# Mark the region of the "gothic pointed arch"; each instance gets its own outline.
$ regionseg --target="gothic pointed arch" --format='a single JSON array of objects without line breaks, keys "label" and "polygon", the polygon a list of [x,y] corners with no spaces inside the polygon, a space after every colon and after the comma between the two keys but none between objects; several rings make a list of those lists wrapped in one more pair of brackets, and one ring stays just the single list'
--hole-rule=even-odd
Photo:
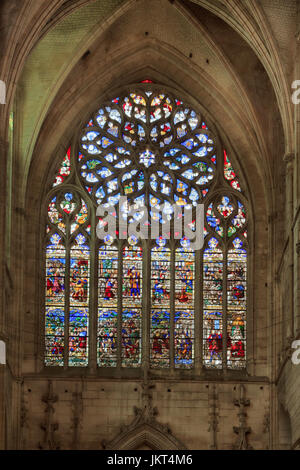
[{"label": "gothic pointed arch", "polygon": [[152,450],[185,450],[186,448],[182,443],[173,436],[169,428],[160,424],[154,421],[151,423],[142,423],[136,426],[130,426],[121,431],[110,443],[103,442],[102,445],[105,450],[137,450],[146,447]]},{"label": "gothic pointed arch", "polygon": [[[229,156],[213,124],[176,94],[146,80],[105,102],[94,113],[74,139],[58,170],[48,197],[48,217],[46,235],[45,366],[85,366],[96,360],[98,368],[137,368],[150,366],[151,370],[170,369],[192,369],[200,365],[207,369],[223,369],[242,370],[246,368],[248,201]],[[204,205],[204,247],[194,248],[192,241],[198,227],[194,209],[200,204]],[[99,205],[110,213],[115,223],[115,231],[105,236],[105,219],[95,211]],[[189,226],[189,238],[182,233],[182,219]],[[153,237],[152,227],[157,224],[158,233]]]}]

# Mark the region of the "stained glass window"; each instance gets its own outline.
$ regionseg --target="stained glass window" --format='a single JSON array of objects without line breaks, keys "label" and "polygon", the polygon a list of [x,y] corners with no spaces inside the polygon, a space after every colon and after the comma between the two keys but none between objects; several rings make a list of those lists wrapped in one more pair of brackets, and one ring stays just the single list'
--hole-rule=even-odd
[{"label": "stained glass window", "polygon": [[46,287],[45,306],[46,317],[45,334],[45,346],[46,350],[45,365],[62,366],[66,365],[73,366],[86,366],[88,361],[89,308],[90,250],[88,245],[90,229],[88,207],[83,198],[75,191],[69,189],[51,197],[48,207],[46,263],[46,276],[45,283]]},{"label": "stained glass window", "polygon": [[[85,367],[93,363],[103,370],[150,367],[154,373],[160,369],[186,370],[201,369],[244,369],[246,365],[248,227],[247,198],[237,171],[237,162],[229,150],[224,148],[215,128],[196,110],[175,94],[160,89],[148,79],[132,90],[108,101],[95,111],[61,159],[61,166],[55,169],[55,178],[48,196],[48,205],[45,250],[45,366]],[[194,249],[190,239],[183,234],[181,225],[187,210],[193,215],[197,204],[204,204],[204,246],[200,249]],[[97,216],[96,209],[100,204],[115,221],[115,236],[108,234],[101,239],[97,235],[97,227],[105,229],[107,222],[105,216]],[[191,230],[196,230],[195,218],[188,223]]]}]

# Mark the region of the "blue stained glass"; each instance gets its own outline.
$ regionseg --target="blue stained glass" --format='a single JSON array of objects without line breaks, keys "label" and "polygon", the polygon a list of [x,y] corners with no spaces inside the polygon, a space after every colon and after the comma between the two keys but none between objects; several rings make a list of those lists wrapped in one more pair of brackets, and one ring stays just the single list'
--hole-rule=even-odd
[{"label": "blue stained glass", "polygon": [[99,132],[94,131],[90,131],[89,133],[88,131],[82,139],[83,141],[86,140],[93,141],[99,134]]},{"label": "blue stained glass", "polygon": [[243,247],[243,243],[239,238],[235,238],[232,243],[233,243],[234,248],[238,249]]},{"label": "blue stained glass", "polygon": [[107,182],[107,192],[110,193],[115,191],[116,189],[117,191],[118,186],[118,182],[117,178],[116,178],[112,180]]},{"label": "blue stained glass", "polygon": [[152,316],[152,326],[157,328],[158,327],[162,327],[166,326],[167,323],[168,325],[170,318],[170,313],[167,311],[159,311],[157,310]]},{"label": "blue stained glass", "polygon": [[119,111],[115,109],[114,109],[110,111],[109,117],[113,120],[115,120],[121,124],[121,116]]},{"label": "blue stained glass", "polygon": [[102,148],[106,149],[109,146],[113,144],[113,141],[106,137],[102,137],[97,143],[102,146]]},{"label": "blue stained glass", "polygon": [[87,168],[91,170],[95,169],[98,166],[96,165],[100,165],[102,163],[98,160],[89,160],[85,163],[87,164],[82,165],[81,169],[87,169]]},{"label": "blue stained glass", "polygon": [[109,133],[115,137],[118,137],[119,130],[117,126],[113,126],[111,123],[109,123],[107,131]]},{"label": "blue stained glass", "polygon": [[98,190],[97,188],[96,194],[96,198],[100,200],[101,200],[105,197],[105,193],[103,188],[101,186]]},{"label": "blue stained glass", "polygon": [[193,312],[177,311],[175,313],[175,330],[174,334],[175,338],[175,366],[185,366],[190,367],[193,363],[193,339],[194,335],[193,320]]},{"label": "blue stained glass", "polygon": [[206,176],[202,176],[196,181],[196,185],[197,184],[201,186],[202,185],[206,185],[209,181],[210,180],[214,177],[210,176],[212,177]]},{"label": "blue stained glass", "polygon": [[97,174],[99,174],[102,178],[106,178],[112,175],[112,173],[108,168],[104,167],[103,167],[99,170],[97,170]]},{"label": "blue stained glass", "polygon": [[127,159],[125,159],[123,160],[118,162],[115,166],[115,168],[124,168],[132,163],[131,162],[131,161]]},{"label": "blue stained glass", "polygon": [[164,165],[168,167],[172,170],[176,170],[180,168],[177,164],[176,166],[176,163],[172,162],[166,162],[168,161],[164,162]]},{"label": "blue stained glass", "polygon": [[184,145],[188,150],[192,150],[196,145],[197,147],[197,143],[193,140],[195,139],[189,139],[182,143],[183,147]]},{"label": "blue stained glass", "polygon": [[208,135],[206,134],[198,134],[196,135],[198,139],[199,139],[201,143],[206,143],[208,139]]},{"label": "blue stained glass", "polygon": [[99,180],[93,173],[89,173],[83,172],[81,173],[84,178],[85,178],[87,182],[94,183],[99,181]]},{"label": "blue stained glass", "polygon": [[164,155],[166,157],[170,157],[170,156],[172,157],[176,155],[176,153],[177,153],[181,150],[177,148],[172,148],[168,150]]},{"label": "blue stained glass", "polygon": [[198,157],[202,157],[207,155],[208,153],[208,149],[206,147],[202,147],[195,152],[192,154]]},{"label": "blue stained glass", "polygon": [[192,180],[196,177],[197,177],[199,173],[197,172],[195,172],[191,169],[190,169],[186,170],[186,171],[182,173],[182,176],[186,178],[187,179]]},{"label": "blue stained glass", "polygon": [[[190,128],[193,130],[195,130],[197,127],[199,123],[199,121],[197,117],[191,117],[188,121],[189,123]],[[191,116],[192,115],[195,114],[192,110]]]},{"label": "blue stained glass", "polygon": [[101,110],[100,109],[99,114],[96,119],[99,125],[102,129],[104,128],[105,124],[107,121],[107,117],[103,114],[104,112],[105,111]]},{"label": "blue stained glass", "polygon": [[192,187],[190,194],[189,199],[190,197],[190,200],[195,202],[196,201],[199,199],[199,195],[194,187],[193,189]]},{"label": "blue stained glass", "polygon": [[140,153],[139,159],[140,163],[144,165],[147,169],[148,168],[154,163],[155,163],[155,157],[154,153],[147,149],[144,152]]}]

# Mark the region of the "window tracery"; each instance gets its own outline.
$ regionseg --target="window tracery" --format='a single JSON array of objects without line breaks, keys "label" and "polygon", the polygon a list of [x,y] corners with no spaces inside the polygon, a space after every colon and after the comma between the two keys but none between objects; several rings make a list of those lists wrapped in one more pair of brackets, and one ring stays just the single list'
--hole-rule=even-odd
[{"label": "window tracery", "polygon": [[[82,130],[76,143],[68,150],[56,175],[49,199],[46,238],[45,353],[45,366],[87,366],[92,353],[89,349],[90,337],[96,338],[97,367],[141,367],[147,353],[151,368],[195,368],[195,361],[210,369],[243,369],[246,364],[247,261],[247,202],[228,154],[213,131],[209,129],[204,118],[190,106],[172,94],[147,83],[135,90],[115,98],[101,106]],[[155,240],[145,240],[132,236],[98,240],[96,236],[96,223],[105,225],[104,219],[94,217],[91,210],[101,204],[106,208],[116,207],[114,217],[132,224],[144,223],[142,208],[146,207],[153,221],[158,217],[161,223],[174,219],[174,202],[179,208],[193,207],[201,203],[205,205],[204,248],[195,251],[189,247],[189,240],[159,237]],[[195,357],[195,343],[201,340],[195,336],[195,325],[202,327],[201,357]],[[92,319],[97,316],[97,328],[94,332]],[[97,278],[97,293],[91,281]]]}]

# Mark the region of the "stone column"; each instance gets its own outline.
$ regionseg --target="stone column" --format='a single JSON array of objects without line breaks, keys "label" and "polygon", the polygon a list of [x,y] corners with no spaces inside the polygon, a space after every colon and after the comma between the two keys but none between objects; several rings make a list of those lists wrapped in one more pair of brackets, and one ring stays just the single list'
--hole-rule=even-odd
[{"label": "stone column", "polygon": [[[0,450],[4,450],[6,448],[5,429],[5,424],[6,420],[5,416],[6,400],[5,392],[6,386],[5,388],[6,382],[6,364],[3,362],[7,362],[6,361],[3,355],[3,347],[4,341],[3,344],[0,344]],[[2,339],[0,335],[0,342],[2,342]]]},{"label": "stone column", "polygon": [[[293,176],[294,180],[294,211],[293,216],[294,220],[293,222],[294,244],[294,301],[295,323],[295,337],[300,339],[300,160],[299,162],[300,154],[300,104],[293,105],[294,113],[295,145],[295,161],[293,166],[294,172]],[[300,6],[298,1],[297,10],[297,24],[295,66],[293,80],[300,80]]]},{"label": "stone column", "polygon": [[283,319],[285,323],[285,346],[289,346],[294,334],[294,309],[293,282],[294,278],[293,259],[293,231],[292,227],[293,221],[293,181],[294,183],[293,173],[295,156],[294,153],[286,153],[283,159],[286,165],[286,194],[285,217],[284,219],[286,238],[288,245],[286,249],[285,273],[284,286],[286,287],[285,298],[285,306],[283,314]]},{"label": "stone column", "polygon": [[293,219],[293,168],[293,163],[295,159],[295,153],[286,153],[283,159],[286,166],[286,199],[285,216],[285,220],[286,236],[289,237],[290,233],[291,224]]},{"label": "stone column", "polygon": [[295,336],[300,339],[300,234],[298,234],[298,240],[299,240],[296,245],[296,257],[295,268],[294,270],[296,274],[295,277],[294,281],[295,285],[295,293],[294,297],[295,301],[294,306],[295,304]]},{"label": "stone column", "polygon": [[[6,226],[5,222],[6,182],[6,171],[7,149],[7,144],[0,136],[0,198],[2,202],[0,206],[0,228],[1,226],[0,235],[0,259],[4,261],[5,245],[5,232]],[[4,450],[6,448],[5,425],[6,419],[5,415],[6,403],[6,365],[1,363],[0,359],[0,450]],[[5,290],[5,263],[2,261],[1,266],[0,280],[1,284],[0,295],[0,340],[3,340],[6,344],[5,337],[5,327],[6,329],[5,315],[6,311],[4,303]]]},{"label": "stone column", "polygon": [[5,367],[4,365],[0,365],[0,450],[4,450],[5,448]]}]

